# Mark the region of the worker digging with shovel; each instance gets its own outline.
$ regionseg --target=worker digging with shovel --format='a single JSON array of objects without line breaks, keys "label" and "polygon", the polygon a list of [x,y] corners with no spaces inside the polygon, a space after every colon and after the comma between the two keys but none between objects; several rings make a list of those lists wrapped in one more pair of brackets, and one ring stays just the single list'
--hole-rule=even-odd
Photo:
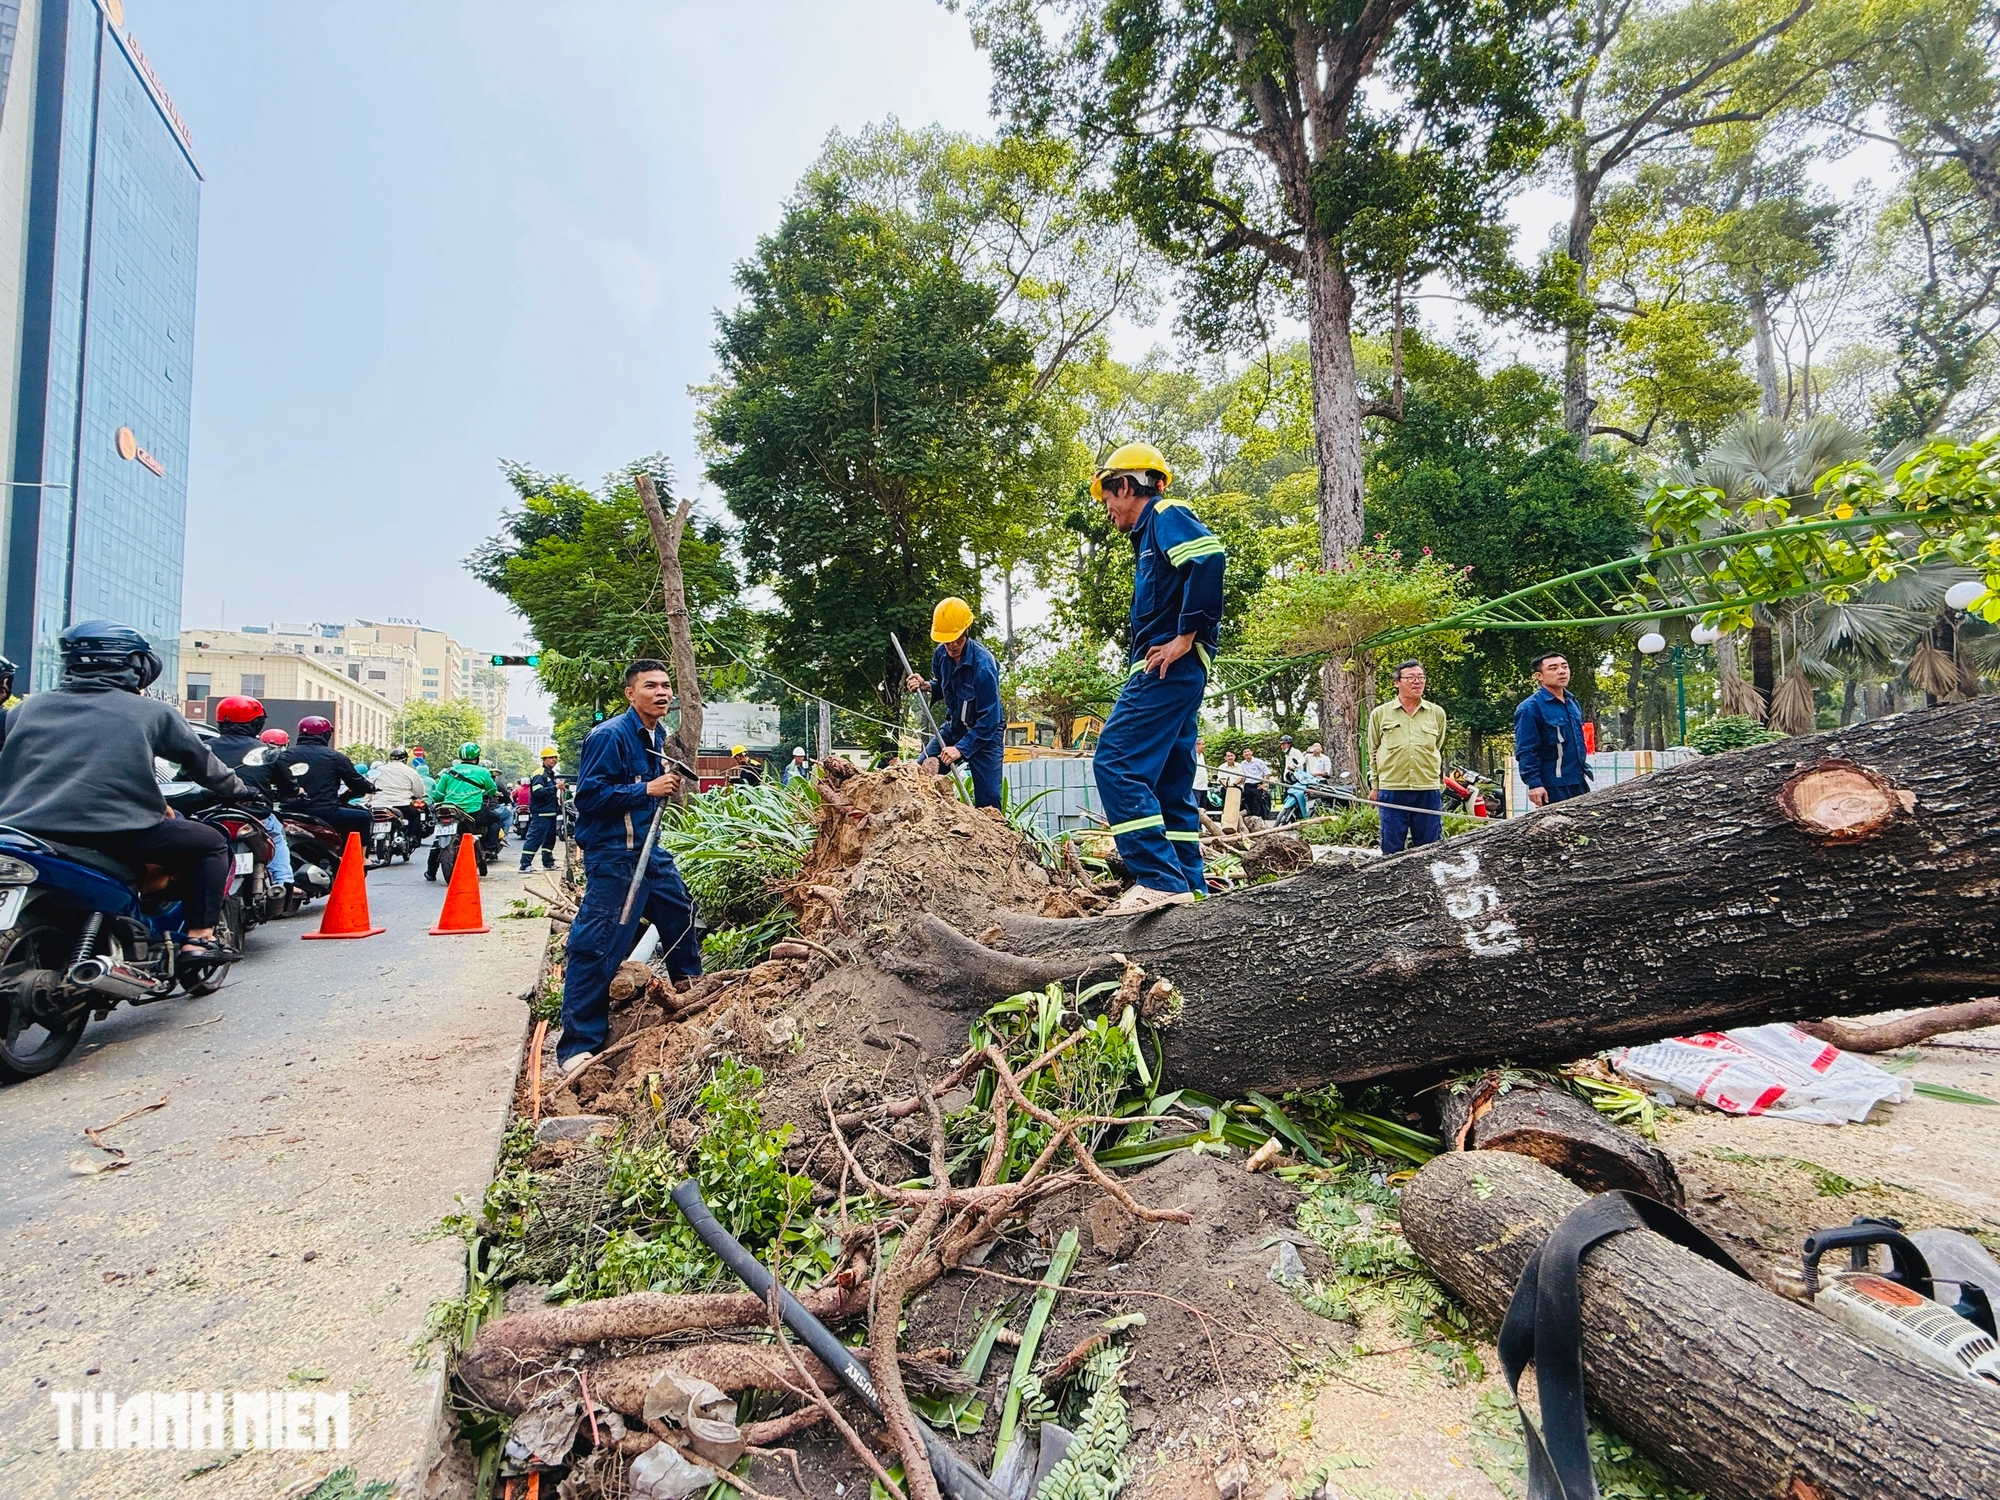
[{"label": "worker digging with shovel", "polygon": [[1135,560],[1128,675],[1098,741],[1093,767],[1096,786],[1121,859],[1136,882],[1112,908],[1123,913],[1197,899],[1207,893],[1194,788],[1199,710],[1217,642],[1223,595],[1225,545],[1199,521],[1185,501],[1162,498],[1173,477],[1162,455],[1150,444],[1135,441],[1116,449],[1091,481],[1091,493],[1104,504],[1111,523],[1133,541]]}]

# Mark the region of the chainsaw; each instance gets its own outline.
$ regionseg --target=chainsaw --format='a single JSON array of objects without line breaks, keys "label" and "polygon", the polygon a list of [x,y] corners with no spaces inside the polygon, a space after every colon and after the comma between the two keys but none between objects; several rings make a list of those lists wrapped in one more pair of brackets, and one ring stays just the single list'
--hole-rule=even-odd
[{"label": "chainsaw", "polygon": [[[1985,1284],[1960,1278],[1955,1303],[1938,1301],[1932,1269],[1924,1251],[1892,1221],[1863,1217],[1848,1225],[1816,1231],[1804,1240],[1802,1262],[1804,1286],[1810,1304],[1867,1342],[1893,1350],[1957,1378],[2000,1385],[2000,1340],[1996,1340],[1994,1314]],[[1977,1242],[1949,1231],[1925,1231],[1934,1248],[1956,1252],[1956,1240],[1964,1238],[1978,1251]],[[1820,1263],[1827,1251],[1848,1250],[1848,1266],[1822,1273]],[[1873,1259],[1876,1246],[1887,1249],[1889,1267],[1876,1268]],[[1985,1256],[1967,1259],[1974,1265]]]}]

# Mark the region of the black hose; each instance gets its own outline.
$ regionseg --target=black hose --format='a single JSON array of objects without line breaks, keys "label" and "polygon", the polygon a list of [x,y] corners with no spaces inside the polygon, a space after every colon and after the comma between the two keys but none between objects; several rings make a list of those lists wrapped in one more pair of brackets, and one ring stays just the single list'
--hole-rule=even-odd
[{"label": "black hose", "polygon": [[[770,1271],[720,1224],[702,1199],[698,1183],[690,1177],[672,1189],[671,1197],[699,1238],[753,1293],[768,1302],[774,1279]],[[790,1292],[779,1289],[781,1319],[838,1378],[880,1418],[880,1399],[869,1372],[831,1330],[804,1308]],[[946,1500],[1005,1500],[1000,1491],[984,1476],[964,1462],[941,1438],[919,1421],[932,1473]]]}]

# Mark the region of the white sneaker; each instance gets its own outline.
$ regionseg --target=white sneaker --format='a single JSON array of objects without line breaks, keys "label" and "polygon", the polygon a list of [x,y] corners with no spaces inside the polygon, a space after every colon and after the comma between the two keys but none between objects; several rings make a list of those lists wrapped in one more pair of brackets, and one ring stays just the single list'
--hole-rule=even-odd
[{"label": "white sneaker", "polygon": [[1123,893],[1109,910],[1110,914],[1131,914],[1170,904],[1192,904],[1195,900],[1194,893],[1187,891],[1172,892],[1135,885]]},{"label": "white sneaker", "polygon": [[561,1065],[561,1077],[566,1082],[574,1079],[595,1061],[595,1053],[586,1051],[570,1058]]}]

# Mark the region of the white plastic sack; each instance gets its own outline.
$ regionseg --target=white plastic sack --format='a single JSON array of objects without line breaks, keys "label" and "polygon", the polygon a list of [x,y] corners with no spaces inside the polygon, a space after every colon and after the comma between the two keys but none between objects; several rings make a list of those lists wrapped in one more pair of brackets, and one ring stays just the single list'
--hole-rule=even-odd
[{"label": "white plastic sack", "polygon": [[1791,1026],[1780,1023],[1669,1039],[1649,1045],[1613,1050],[1609,1060],[1616,1071],[1643,1087],[1664,1089],[1681,1103],[1698,1102],[1730,1114],[1773,1116],[1807,1123],[1840,1124],[1863,1121],[1878,1104],[1902,1102],[1912,1096],[1912,1084]]}]

